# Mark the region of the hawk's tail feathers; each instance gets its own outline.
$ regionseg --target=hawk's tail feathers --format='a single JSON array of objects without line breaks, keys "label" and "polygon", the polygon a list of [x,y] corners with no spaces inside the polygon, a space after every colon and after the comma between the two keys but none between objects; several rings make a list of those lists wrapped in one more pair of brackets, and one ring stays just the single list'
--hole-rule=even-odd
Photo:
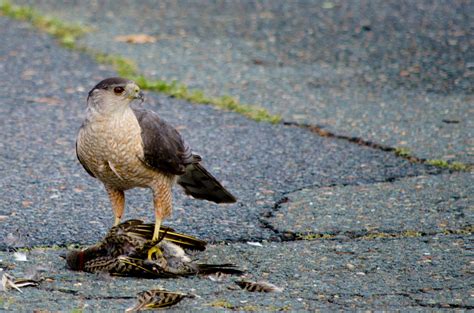
[{"label": "hawk's tail feathers", "polygon": [[203,166],[198,163],[194,163],[187,166],[185,174],[179,176],[177,183],[182,186],[187,194],[197,199],[202,199],[218,203],[232,203],[236,202],[236,198],[219,183],[216,178],[211,175]]}]

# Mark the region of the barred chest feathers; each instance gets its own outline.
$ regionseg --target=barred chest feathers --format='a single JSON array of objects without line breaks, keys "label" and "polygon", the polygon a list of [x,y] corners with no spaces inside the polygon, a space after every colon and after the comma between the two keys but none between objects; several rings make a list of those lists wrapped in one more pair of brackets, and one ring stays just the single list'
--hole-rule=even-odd
[{"label": "barred chest feathers", "polygon": [[149,183],[150,178],[154,175],[150,175],[152,170],[145,167],[141,163],[143,159],[143,143],[141,137],[141,129],[135,115],[130,108],[118,114],[113,114],[106,117],[89,118],[79,133],[78,138],[78,153],[97,178],[113,187],[125,190],[131,188],[138,186],[146,187]]}]

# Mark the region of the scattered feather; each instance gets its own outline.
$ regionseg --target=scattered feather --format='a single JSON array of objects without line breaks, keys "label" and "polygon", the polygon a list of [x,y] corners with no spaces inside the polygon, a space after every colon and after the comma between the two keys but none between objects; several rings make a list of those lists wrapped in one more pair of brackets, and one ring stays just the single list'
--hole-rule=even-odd
[{"label": "scattered feather", "polygon": [[12,288],[16,289],[22,293],[22,291],[14,284],[12,276],[6,273],[5,272],[2,276],[1,283],[1,290],[3,291],[7,291],[11,288]]},{"label": "scattered feather", "polygon": [[247,244],[252,246],[263,247],[263,245],[261,243],[257,242],[247,242]]},{"label": "scattered feather", "polygon": [[183,299],[187,297],[192,298],[196,296],[184,293],[168,291],[164,289],[153,289],[151,290],[144,291],[137,294],[137,304],[132,307],[127,309],[126,312],[132,312],[149,309],[153,309],[164,308],[169,307],[178,303]]},{"label": "scattered feather", "polygon": [[35,287],[39,286],[40,282],[41,281],[29,279],[16,279],[11,275],[4,273],[1,280],[1,288],[0,290],[6,291],[10,289],[16,289],[21,293],[23,292],[19,289],[21,288],[28,287]]},{"label": "scattered feather", "polygon": [[40,283],[38,280],[28,279],[18,279],[14,281],[14,283],[18,288],[31,287],[37,287],[41,284]]},{"label": "scattered feather", "polygon": [[19,261],[23,262],[27,261],[27,258],[26,253],[20,252],[15,252],[13,255],[13,256],[15,260],[15,261]]},{"label": "scattered feather", "polygon": [[241,288],[247,291],[252,292],[282,292],[284,288],[282,288],[270,283],[262,281],[257,282],[242,280],[234,282]]}]

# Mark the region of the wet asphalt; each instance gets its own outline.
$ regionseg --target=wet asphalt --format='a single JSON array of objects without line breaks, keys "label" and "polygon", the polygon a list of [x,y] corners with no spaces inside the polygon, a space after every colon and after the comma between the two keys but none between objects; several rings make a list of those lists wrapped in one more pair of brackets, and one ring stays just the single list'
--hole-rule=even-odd
[{"label": "wet asphalt", "polygon": [[[76,160],[74,148],[75,135],[83,117],[88,90],[103,78],[115,75],[110,69],[97,64],[85,54],[62,49],[50,38],[27,24],[0,17],[0,91],[2,95],[0,149],[1,188],[0,211],[1,265],[13,265],[11,272],[20,277],[32,270],[53,278],[38,289],[25,289],[25,294],[0,294],[0,304],[6,310],[42,309],[68,311],[77,308],[93,311],[120,310],[130,306],[135,293],[159,284],[174,290],[190,291],[202,297],[183,301],[175,310],[217,310],[216,303],[226,302],[231,310],[288,311],[351,309],[405,309],[422,310],[452,308],[472,309],[470,258],[473,216],[472,173],[454,173],[427,165],[411,163],[390,153],[332,138],[324,138],[302,128],[253,122],[236,114],[147,92],[145,106],[156,111],[179,129],[191,146],[203,156],[205,165],[240,199],[235,205],[220,206],[187,198],[176,186],[173,216],[166,222],[181,231],[196,235],[215,244],[200,258],[208,262],[233,262],[247,270],[250,278],[267,280],[285,288],[282,294],[252,294],[232,288],[232,279],[217,283],[203,278],[157,281],[149,281],[72,273],[64,269],[64,261],[58,256],[65,248],[35,249],[28,253],[29,262],[23,263],[12,260],[9,251],[14,247],[27,247],[85,245],[96,242],[112,224],[112,215],[106,195],[101,184],[88,176]],[[126,216],[153,220],[150,191],[135,190],[128,193]],[[470,88],[446,83],[445,92],[429,94],[437,97],[469,97]],[[84,43],[100,49],[98,37],[111,35],[105,26],[84,39]],[[415,87],[400,83],[397,90],[409,98]],[[128,45],[120,54],[137,53],[144,47]],[[234,12],[236,4],[221,3],[223,12]],[[184,58],[178,57],[173,61],[187,69],[192,68]],[[214,80],[223,81],[217,72],[205,71]],[[133,33],[130,29],[116,27],[116,34]],[[123,23],[137,27],[132,14]],[[186,19],[171,14],[173,23]],[[61,16],[61,5],[50,11]],[[459,112],[465,111],[466,102],[460,101]],[[189,12],[207,7],[188,6]],[[293,8],[287,14],[300,13],[302,9]],[[455,63],[457,75],[466,74]],[[188,37],[173,41],[185,45]],[[38,2],[38,8],[44,8],[49,2]],[[98,12],[80,15],[90,19]],[[110,3],[105,1],[101,9],[108,10]],[[197,27],[195,36],[206,36]],[[454,125],[466,133],[463,123]],[[260,242],[262,246],[252,246],[246,242]],[[457,150],[462,151],[470,147],[465,143]],[[271,14],[259,14],[258,18],[268,18]],[[356,90],[365,84],[354,82]],[[173,7],[172,3],[163,3],[164,8]],[[266,10],[275,4],[264,3]],[[434,86],[444,86],[442,82],[436,81]],[[50,299],[40,303],[34,299]],[[283,113],[275,103],[276,112]],[[334,8],[345,8],[343,3]],[[96,18],[93,23],[104,23]],[[83,7],[78,1],[77,10]],[[191,20],[200,21],[195,15]]]}]

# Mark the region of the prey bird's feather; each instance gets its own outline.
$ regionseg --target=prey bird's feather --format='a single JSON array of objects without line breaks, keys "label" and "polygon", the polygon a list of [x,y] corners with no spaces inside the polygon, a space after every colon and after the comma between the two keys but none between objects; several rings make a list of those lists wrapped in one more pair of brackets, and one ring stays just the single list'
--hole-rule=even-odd
[{"label": "prey bird's feather", "polygon": [[194,295],[183,293],[177,292],[173,292],[162,289],[154,289],[150,290],[144,291],[137,294],[137,304],[134,306],[126,310],[126,312],[132,312],[141,310],[146,309],[153,309],[164,308],[169,307],[178,303],[183,299],[187,297],[194,297]]},{"label": "prey bird's feather", "polygon": [[282,292],[284,289],[273,284],[263,281],[253,282],[255,281],[242,280],[238,280],[240,281],[235,281],[236,284],[243,289],[250,292]]}]

